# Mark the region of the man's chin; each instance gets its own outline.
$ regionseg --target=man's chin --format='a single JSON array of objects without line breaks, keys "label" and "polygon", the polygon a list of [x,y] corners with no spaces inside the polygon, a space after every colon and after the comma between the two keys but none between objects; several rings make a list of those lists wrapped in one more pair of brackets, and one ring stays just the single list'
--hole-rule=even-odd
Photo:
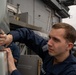
[{"label": "man's chin", "polygon": [[48,52],[50,56],[54,56],[54,54],[49,52]]}]

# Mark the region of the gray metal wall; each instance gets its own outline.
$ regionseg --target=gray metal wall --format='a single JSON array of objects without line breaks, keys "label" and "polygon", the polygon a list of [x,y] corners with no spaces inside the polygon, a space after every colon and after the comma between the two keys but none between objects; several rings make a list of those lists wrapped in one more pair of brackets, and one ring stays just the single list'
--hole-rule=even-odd
[{"label": "gray metal wall", "polygon": [[28,23],[34,25],[35,26],[42,27],[42,30],[45,32],[49,32],[50,29],[53,24],[59,22],[60,20],[59,21],[60,17],[59,19],[58,17],[54,15],[54,10],[51,9],[51,10],[40,0],[12,0],[12,4],[17,5],[17,3],[20,4],[20,9],[22,13],[27,12],[28,12]]}]

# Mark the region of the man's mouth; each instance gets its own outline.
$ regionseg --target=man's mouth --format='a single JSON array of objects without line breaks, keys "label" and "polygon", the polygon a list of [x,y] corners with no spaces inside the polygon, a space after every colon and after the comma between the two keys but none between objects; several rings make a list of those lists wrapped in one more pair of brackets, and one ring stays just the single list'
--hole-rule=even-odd
[{"label": "man's mouth", "polygon": [[48,48],[48,51],[51,52],[54,50],[52,48]]}]

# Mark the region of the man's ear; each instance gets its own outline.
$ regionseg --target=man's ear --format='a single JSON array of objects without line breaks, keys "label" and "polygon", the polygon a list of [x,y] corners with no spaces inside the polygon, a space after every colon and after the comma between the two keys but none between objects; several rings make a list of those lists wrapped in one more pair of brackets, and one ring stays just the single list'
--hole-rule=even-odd
[{"label": "man's ear", "polygon": [[73,48],[74,44],[72,43],[68,43],[68,50],[71,50]]}]

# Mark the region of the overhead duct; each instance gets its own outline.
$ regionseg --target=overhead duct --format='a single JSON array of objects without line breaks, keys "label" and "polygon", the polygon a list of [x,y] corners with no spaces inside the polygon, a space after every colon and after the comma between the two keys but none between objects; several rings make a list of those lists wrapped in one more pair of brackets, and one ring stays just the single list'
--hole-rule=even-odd
[{"label": "overhead duct", "polygon": [[61,3],[65,5],[66,6],[76,5],[76,0],[61,0]]},{"label": "overhead duct", "polygon": [[66,18],[70,16],[68,13],[68,9],[70,8],[64,6],[61,4],[60,3],[58,0],[42,0],[50,9],[54,9],[56,12],[57,10],[57,12],[62,18]]},{"label": "overhead duct", "polygon": [[55,10],[60,10],[61,9],[61,5],[55,0],[42,0],[50,9],[50,7],[53,8]]},{"label": "overhead duct", "polygon": [[62,18],[70,17],[69,13],[68,15],[67,12],[66,13],[63,9],[57,12]]}]

